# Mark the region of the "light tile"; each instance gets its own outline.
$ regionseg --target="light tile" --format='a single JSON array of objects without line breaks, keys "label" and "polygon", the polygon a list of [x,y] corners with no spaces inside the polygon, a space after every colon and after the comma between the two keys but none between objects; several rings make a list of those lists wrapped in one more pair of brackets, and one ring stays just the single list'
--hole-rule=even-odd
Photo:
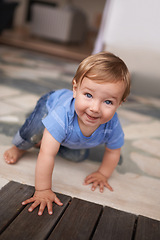
[{"label": "light tile", "polygon": [[0,189],[1,191],[2,187],[6,185],[9,181],[5,179],[4,180],[1,176],[0,179]]},{"label": "light tile", "polygon": [[132,124],[128,126],[124,126],[123,129],[125,134],[125,138],[128,140],[140,139],[143,138],[156,137],[160,137],[160,121],[154,121],[150,123],[140,123]]},{"label": "light tile", "polygon": [[121,117],[131,121],[131,122],[142,123],[151,121],[153,119],[152,117],[137,113],[133,111],[125,110],[121,108],[119,108],[117,112],[119,117],[121,118]]},{"label": "light tile", "polygon": [[8,97],[12,98],[12,97],[21,93],[21,91],[14,88],[11,88],[6,86],[0,85],[0,98]]},{"label": "light tile", "polygon": [[141,103],[147,105],[156,107],[160,108],[160,99],[159,98],[149,97],[145,98],[147,97],[138,96],[134,96],[134,100],[135,99]]},{"label": "light tile", "polygon": [[34,108],[38,99],[39,99],[39,97],[35,95],[29,94],[22,94],[24,95],[14,97],[13,99],[6,99],[5,101],[6,103],[14,105],[20,108],[26,110],[24,111],[29,110],[30,110]]},{"label": "light tile", "polygon": [[146,139],[138,140],[133,142],[132,145],[133,146],[139,149],[143,150],[143,151],[158,157],[160,157],[160,140],[158,139],[151,139],[153,138],[149,139],[145,138]]},{"label": "light tile", "polygon": [[14,123],[18,123],[19,122],[19,118],[16,116],[10,115],[6,115],[8,116],[0,116],[0,122]]},{"label": "light tile", "polygon": [[59,76],[59,71],[53,70],[53,69],[35,68],[34,69],[21,66],[16,66],[4,65],[0,65],[0,69],[2,69],[6,76],[13,79],[14,78],[21,80],[24,79],[29,79],[33,81],[38,81],[39,78],[50,78],[52,79]]},{"label": "light tile", "polygon": [[5,102],[0,101],[0,116],[11,114],[14,112],[21,112],[22,110],[20,107],[16,106],[13,105]]},{"label": "light tile", "polygon": [[[3,146],[4,145],[8,146],[6,145],[11,144],[12,144],[12,138],[14,137],[3,135],[5,134],[0,134],[0,142],[3,142]],[[2,157],[3,155],[3,150],[2,152]],[[15,131],[15,133],[16,133],[16,132]],[[2,144],[1,144],[1,145],[2,145]]]},{"label": "light tile", "polygon": [[134,163],[136,163],[139,168],[144,172],[149,175],[153,177],[159,177],[160,179],[160,159],[158,158],[150,157],[140,154],[136,152],[132,152],[130,155],[131,158]]}]

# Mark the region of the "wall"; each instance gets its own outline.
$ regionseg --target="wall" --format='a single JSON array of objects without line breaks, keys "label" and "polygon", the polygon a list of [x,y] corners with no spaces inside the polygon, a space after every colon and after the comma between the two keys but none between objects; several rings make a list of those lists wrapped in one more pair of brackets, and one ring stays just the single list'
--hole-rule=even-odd
[{"label": "wall", "polygon": [[160,88],[160,69],[159,65],[160,61],[160,16],[159,12],[160,6],[160,0],[110,0],[108,7],[106,11],[107,17],[103,31],[103,39],[102,44],[105,44],[105,50],[109,50],[122,57],[128,65],[134,79],[133,81],[137,88],[137,92],[139,88],[148,88],[147,92],[160,96],[159,90]]}]

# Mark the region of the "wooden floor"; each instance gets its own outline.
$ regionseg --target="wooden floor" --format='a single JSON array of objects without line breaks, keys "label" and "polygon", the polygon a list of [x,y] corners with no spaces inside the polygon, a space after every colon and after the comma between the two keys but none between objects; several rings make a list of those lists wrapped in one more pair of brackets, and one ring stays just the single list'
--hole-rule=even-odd
[{"label": "wooden floor", "polygon": [[34,192],[34,188],[30,186],[11,181],[1,189],[0,194],[0,240],[14,240],[12,239],[20,240],[24,239],[29,240],[53,239],[56,240],[87,240],[91,239],[96,240],[101,240],[105,239],[110,240],[160,240],[160,222],[143,216],[138,216],[111,208],[106,206],[105,207],[97,204],[57,193],[63,204],[62,208],[54,204],[53,205],[53,215],[49,215],[46,209],[42,216],[38,216],[38,208],[31,213],[28,212],[29,206],[22,206],[21,202],[27,198],[31,197]]},{"label": "wooden floor", "polygon": [[56,56],[78,61],[82,61],[85,58],[92,53],[94,44],[93,39],[95,40],[95,36],[91,36],[82,43],[62,43],[53,41],[46,39],[41,38],[31,35],[27,29],[26,28],[22,29],[21,27],[21,29],[17,28],[19,29],[8,30],[4,30],[2,34],[0,36],[0,44],[3,44],[20,48],[37,51],[43,53]]}]

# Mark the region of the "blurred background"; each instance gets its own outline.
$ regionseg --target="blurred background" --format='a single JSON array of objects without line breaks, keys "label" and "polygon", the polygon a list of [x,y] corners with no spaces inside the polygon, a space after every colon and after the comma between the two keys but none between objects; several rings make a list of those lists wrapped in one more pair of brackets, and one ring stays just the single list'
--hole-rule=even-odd
[{"label": "blurred background", "polygon": [[[94,44],[100,25],[105,2],[105,0],[95,1],[97,0],[90,1],[68,0],[42,0],[38,1],[34,0],[0,0],[0,8],[1,24],[0,29],[1,35],[1,43],[11,44],[44,52],[80,61],[85,57],[92,53]],[[10,21],[10,30],[8,27]]]},{"label": "blurred background", "polygon": [[0,43],[33,50],[78,61],[78,62],[90,54],[105,50],[113,52],[124,60],[127,64],[131,73],[132,81],[132,92],[139,95],[147,95],[159,97],[160,81],[160,72],[159,68],[160,56],[160,16],[159,14],[160,4],[159,0],[150,1],[150,0],[83,0],[58,0],[0,0]]}]

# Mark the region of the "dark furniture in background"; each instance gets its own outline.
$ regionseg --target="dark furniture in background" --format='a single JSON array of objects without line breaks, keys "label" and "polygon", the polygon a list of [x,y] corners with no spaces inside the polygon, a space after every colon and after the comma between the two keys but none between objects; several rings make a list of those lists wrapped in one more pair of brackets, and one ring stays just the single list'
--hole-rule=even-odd
[{"label": "dark furniture in background", "polygon": [[8,28],[12,28],[14,14],[15,10],[19,3],[17,2],[11,2],[3,0],[0,0],[0,34],[1,34],[3,30]]},{"label": "dark furniture in background", "polygon": [[42,1],[34,0],[29,0],[28,3],[27,14],[26,19],[27,21],[31,21],[32,15],[32,9],[31,11],[33,4],[39,4],[52,7],[56,7],[59,5],[55,2],[49,2],[45,0],[45,1],[40,0]]}]

